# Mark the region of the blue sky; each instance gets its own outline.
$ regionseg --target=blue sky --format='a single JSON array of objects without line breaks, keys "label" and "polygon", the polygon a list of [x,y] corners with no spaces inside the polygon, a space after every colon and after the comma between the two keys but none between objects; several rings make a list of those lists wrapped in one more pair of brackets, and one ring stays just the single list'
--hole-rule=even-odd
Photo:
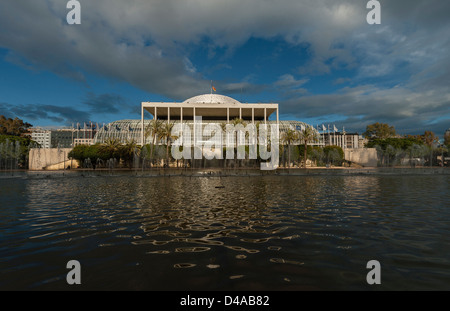
[{"label": "blue sky", "polygon": [[67,25],[67,0],[5,0],[0,2],[0,114],[21,118],[35,126],[64,126],[91,121],[101,123],[130,118],[139,119],[141,101],[182,101],[193,96],[209,92],[212,80],[219,94],[231,96],[242,102],[279,102],[281,119],[304,121],[314,125],[328,124],[361,133],[369,123],[382,122],[392,125],[402,134],[422,134],[426,130],[431,130],[441,137],[450,124],[450,38],[449,1],[423,1],[415,0],[381,1],[381,25],[367,25],[367,1],[361,0],[139,0],[120,1],[114,0],[81,1],[81,25]]}]

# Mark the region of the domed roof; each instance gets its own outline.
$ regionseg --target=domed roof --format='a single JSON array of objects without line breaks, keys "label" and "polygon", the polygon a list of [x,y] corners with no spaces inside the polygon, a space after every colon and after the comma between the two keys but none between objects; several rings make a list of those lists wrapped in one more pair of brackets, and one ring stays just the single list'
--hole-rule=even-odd
[{"label": "domed roof", "polygon": [[216,94],[202,94],[204,95],[200,95],[192,97],[184,101],[183,103],[200,103],[209,104],[213,103],[214,104],[240,104],[240,102],[230,97],[222,95]]}]

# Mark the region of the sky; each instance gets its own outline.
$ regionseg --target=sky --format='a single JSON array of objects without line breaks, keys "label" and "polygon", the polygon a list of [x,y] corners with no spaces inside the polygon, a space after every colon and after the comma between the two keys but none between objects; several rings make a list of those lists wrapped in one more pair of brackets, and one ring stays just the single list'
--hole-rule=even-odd
[{"label": "sky", "polygon": [[0,114],[10,117],[18,117],[35,126],[61,127],[90,121],[101,124],[123,119],[140,119],[140,103],[144,101],[170,101],[181,102],[193,96],[211,92],[211,80],[218,94],[230,96],[242,102],[279,103],[280,120],[300,120],[315,126],[335,126],[340,130],[362,133],[369,124],[380,122],[394,126],[398,133],[416,135],[429,129],[441,138],[450,125],[450,0],[380,0],[381,24],[368,24],[366,18],[369,11],[365,0],[80,0],[80,24],[68,24],[66,17],[71,10],[67,8],[68,0],[1,0],[0,5]]}]

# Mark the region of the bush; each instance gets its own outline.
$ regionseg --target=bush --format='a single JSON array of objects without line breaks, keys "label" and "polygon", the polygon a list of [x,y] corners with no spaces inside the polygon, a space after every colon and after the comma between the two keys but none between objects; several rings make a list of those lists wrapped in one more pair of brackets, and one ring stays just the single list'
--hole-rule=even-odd
[{"label": "bush", "polygon": [[342,164],[344,160],[344,152],[341,147],[337,146],[327,146],[323,148],[324,156],[327,163],[330,163],[334,165],[342,165]]},{"label": "bush", "polygon": [[5,168],[10,167],[11,161],[17,160],[17,168],[28,168],[28,156],[29,148],[35,143],[31,139],[27,137],[23,137],[12,135],[0,135],[0,168]]}]

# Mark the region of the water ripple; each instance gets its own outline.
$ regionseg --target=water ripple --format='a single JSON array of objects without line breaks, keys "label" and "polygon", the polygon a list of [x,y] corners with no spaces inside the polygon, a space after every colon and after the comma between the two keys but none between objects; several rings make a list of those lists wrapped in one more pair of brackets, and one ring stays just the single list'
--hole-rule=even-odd
[{"label": "water ripple", "polygon": [[[385,289],[450,289],[450,265],[448,258],[450,239],[450,210],[445,207],[450,200],[450,178],[446,176],[338,176],[292,177],[288,176],[208,178],[148,178],[117,174],[108,178],[104,177],[37,180],[18,179],[9,181],[1,180],[0,195],[1,202],[0,219],[2,278],[1,288],[59,288],[65,277],[52,274],[56,267],[64,267],[69,257],[77,259],[97,276],[90,280],[93,288],[125,288],[134,275],[145,276],[146,289],[213,289],[232,288],[238,282],[252,282],[266,289],[283,289],[287,284],[323,289],[362,289],[366,284],[357,283],[359,273],[364,273],[367,260],[374,258],[382,262]],[[110,281],[111,275],[120,275],[118,280]]]}]

